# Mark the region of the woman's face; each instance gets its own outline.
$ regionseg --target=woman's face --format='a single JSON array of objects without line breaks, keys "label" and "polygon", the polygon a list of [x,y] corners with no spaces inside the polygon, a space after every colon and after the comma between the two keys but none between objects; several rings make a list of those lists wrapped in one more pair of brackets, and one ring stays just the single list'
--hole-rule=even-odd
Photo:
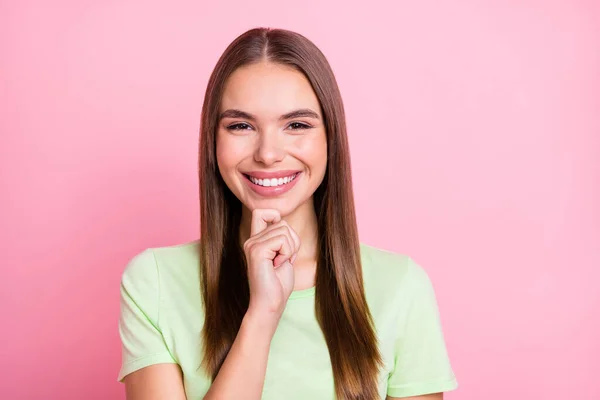
[{"label": "woman's face", "polygon": [[217,130],[216,154],[219,171],[226,184],[234,194],[249,210],[269,208],[277,209],[284,218],[309,200],[322,181],[326,170],[327,160],[327,147],[326,134],[319,102],[309,82],[304,75],[293,68],[273,63],[261,62],[239,68],[230,76],[225,84]]}]

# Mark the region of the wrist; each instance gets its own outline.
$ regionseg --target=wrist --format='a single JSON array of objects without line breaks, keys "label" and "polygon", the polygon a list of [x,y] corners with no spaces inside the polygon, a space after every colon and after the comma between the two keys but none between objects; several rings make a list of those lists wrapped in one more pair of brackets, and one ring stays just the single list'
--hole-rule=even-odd
[{"label": "wrist", "polygon": [[243,318],[242,325],[246,327],[250,332],[260,332],[263,334],[269,334],[271,338],[276,329],[279,322],[280,317],[281,316],[273,313],[256,310],[252,308],[249,308]]}]

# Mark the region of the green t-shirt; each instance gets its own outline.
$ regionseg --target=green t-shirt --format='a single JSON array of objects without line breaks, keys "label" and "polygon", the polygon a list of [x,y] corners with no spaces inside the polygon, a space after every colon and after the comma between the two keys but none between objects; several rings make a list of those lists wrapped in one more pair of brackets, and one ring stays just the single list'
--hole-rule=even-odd
[{"label": "green t-shirt", "polygon": [[[177,363],[182,369],[187,400],[202,399],[210,386],[210,381],[200,366],[202,354],[201,331],[204,321],[199,284],[199,239],[183,244],[147,249],[134,256],[127,265],[122,275],[119,329],[122,345],[122,364],[117,380],[121,382],[125,375],[149,365],[161,363]],[[374,320],[385,367],[380,373],[379,390],[382,400],[388,395],[394,397],[405,397],[452,390],[458,387],[446,350],[434,290],[426,272],[409,257],[361,244],[361,256],[366,297]],[[314,304],[315,287],[292,292],[271,343],[262,400],[280,399],[335,399],[333,375],[327,346],[315,316]]]}]

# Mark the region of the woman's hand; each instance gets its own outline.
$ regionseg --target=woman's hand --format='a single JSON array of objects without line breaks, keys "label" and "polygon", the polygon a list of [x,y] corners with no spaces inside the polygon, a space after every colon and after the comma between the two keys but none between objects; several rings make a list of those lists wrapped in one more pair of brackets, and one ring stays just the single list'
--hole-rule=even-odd
[{"label": "woman's hand", "polygon": [[297,255],[300,245],[300,238],[287,223],[281,220],[280,212],[273,209],[254,209],[252,213],[250,238],[243,245],[248,267],[248,274],[250,293],[249,313],[272,317],[278,320],[282,313],[294,286],[293,263]]}]

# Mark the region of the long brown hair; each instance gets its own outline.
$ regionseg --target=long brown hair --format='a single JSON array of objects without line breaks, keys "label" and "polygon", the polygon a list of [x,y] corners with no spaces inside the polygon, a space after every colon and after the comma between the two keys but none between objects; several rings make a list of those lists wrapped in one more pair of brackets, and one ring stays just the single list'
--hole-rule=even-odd
[{"label": "long brown hair", "polygon": [[249,289],[244,255],[239,242],[239,228],[242,205],[227,187],[219,173],[216,158],[216,135],[219,109],[226,79],[239,67],[264,60],[293,67],[304,74],[310,83],[321,105],[327,134],[328,156],[325,178],[312,197],[318,221],[318,252],[315,301],[316,316],[324,335],[330,354],[337,398],[345,400],[370,400],[378,398],[377,378],[382,361],[372,318],[365,297],[354,203],[344,108],[338,86],[329,64],[322,52],[308,39],[297,33],[281,29],[257,28],[243,33],[230,44],[218,61],[208,83],[202,110],[199,155],[199,165],[201,228],[201,287],[205,313],[205,321],[202,332],[204,354],[202,365],[211,377],[215,378],[234,341],[249,303]]}]

